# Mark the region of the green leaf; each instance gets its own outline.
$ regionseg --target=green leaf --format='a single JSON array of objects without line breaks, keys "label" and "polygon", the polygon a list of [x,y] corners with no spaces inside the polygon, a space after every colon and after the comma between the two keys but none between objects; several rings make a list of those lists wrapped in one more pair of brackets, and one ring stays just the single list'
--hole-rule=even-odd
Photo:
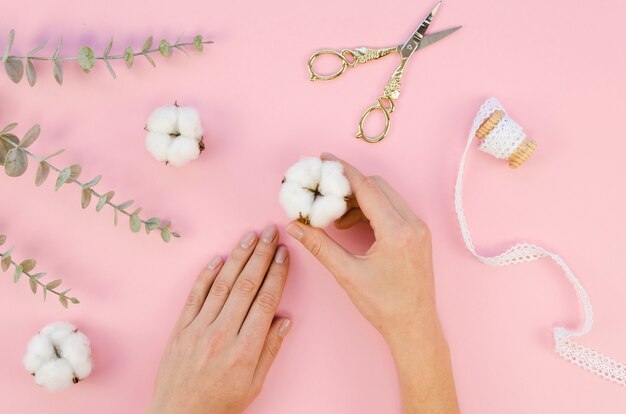
[{"label": "green leaf", "polygon": [[15,36],[15,30],[12,29],[9,33],[8,39],[7,40],[7,44],[4,55],[3,56],[3,62],[6,62],[8,58]]},{"label": "green leaf", "polygon": [[113,78],[114,79],[116,79],[116,74],[113,68],[108,59],[105,59],[104,62],[107,69]]},{"label": "green leaf", "polygon": [[133,50],[131,46],[128,46],[125,50],[125,52],[123,56],[127,67],[130,68],[132,67],[134,60],[134,54]]},{"label": "green leaf", "polygon": [[83,209],[86,209],[89,205],[91,201],[92,195],[92,193],[90,189],[86,188],[81,191],[81,205]]},{"label": "green leaf", "polygon": [[23,150],[19,148],[13,148],[7,152],[4,162],[5,172],[7,176],[13,177],[17,177],[22,175],[26,170],[28,166],[28,162],[27,157]]},{"label": "green leaf", "polygon": [[164,39],[160,41],[159,46],[159,51],[163,57],[168,57],[172,55],[172,49],[168,41]]},{"label": "green leaf", "polygon": [[46,289],[51,290],[56,288],[61,285],[62,281],[61,279],[57,279],[50,282],[45,285]]},{"label": "green leaf", "polygon": [[151,56],[145,53],[143,54],[150,64],[154,67],[156,67],[156,65],[154,61]]},{"label": "green leaf", "polygon": [[14,58],[8,58],[4,63],[5,70],[7,74],[11,81],[15,83],[19,83],[23,76],[24,70],[24,66],[21,60]]},{"label": "green leaf", "polygon": [[61,62],[55,59],[53,61],[53,71],[54,77],[58,84],[62,86],[63,80],[63,70]]},{"label": "green leaf", "polygon": [[203,50],[203,40],[202,35],[198,35],[196,36],[195,36],[193,41],[193,45],[196,50],[200,52]]},{"label": "green leaf", "polygon": [[92,49],[87,46],[83,46],[79,51],[77,59],[80,67],[86,74],[93,68],[95,61],[95,55]]},{"label": "green leaf", "polygon": [[139,215],[141,213],[142,209],[141,207],[140,207],[136,209],[130,214],[134,214]]},{"label": "green leaf", "polygon": [[30,279],[29,277],[29,283],[32,293],[35,294],[37,293],[38,284],[36,280],[31,277]]},{"label": "green leaf", "polygon": [[47,40],[47,39],[34,49],[30,51],[27,55],[27,57],[31,57],[46,46],[48,41]]},{"label": "green leaf", "polygon": [[42,278],[47,274],[45,273],[38,273],[34,275],[29,276],[33,279],[38,280]]},{"label": "green leaf", "polygon": [[155,217],[148,219],[145,224],[145,229],[147,234],[148,234],[153,230],[157,229],[160,225],[160,218],[156,217]]},{"label": "green leaf", "polygon": [[48,176],[49,175],[50,169],[49,165],[45,162],[40,162],[37,169],[35,180],[35,184],[36,186],[40,186],[44,183]]},{"label": "green leaf", "polygon": [[182,237],[180,235],[180,234],[177,233],[177,232],[173,232],[171,233],[173,237],[178,238]]},{"label": "green leaf", "polygon": [[80,302],[77,298],[73,297],[71,298],[70,299],[71,303],[75,304],[79,304]]},{"label": "green leaf", "polygon": [[14,283],[17,283],[23,273],[23,269],[21,265],[19,265],[19,264],[15,266],[14,275]]},{"label": "green leaf", "polygon": [[4,244],[5,243],[7,238],[6,235],[0,235],[0,246]]},{"label": "green leaf", "polygon": [[0,262],[0,267],[4,273],[5,272],[9,269],[9,268],[12,262],[12,260],[10,254],[9,255],[3,256],[1,261]]},{"label": "green leaf", "polygon": [[123,210],[125,209],[134,203],[134,200],[129,200],[117,205],[117,207],[118,209]]},{"label": "green leaf", "polygon": [[64,184],[69,180],[70,176],[72,172],[69,166],[60,171],[55,185],[55,191],[56,191]]},{"label": "green leaf", "polygon": [[171,239],[171,232],[168,227],[164,227],[161,231],[161,237],[164,242],[169,242]]},{"label": "green leaf", "polygon": [[103,55],[104,57],[108,57],[111,50],[112,49],[113,39],[111,39],[108,45],[105,50]]},{"label": "green leaf", "polygon": [[153,42],[153,38],[151,35],[144,43],[141,50],[142,50],[143,53],[147,53],[152,46]]},{"label": "green leaf", "polygon": [[27,59],[26,62],[26,71],[27,81],[32,88],[35,84],[37,79],[37,75],[36,70],[31,60],[32,59]]},{"label": "green leaf", "polygon": [[82,171],[82,167],[81,166],[77,164],[74,164],[69,167],[71,172],[70,177],[71,179],[76,180],[80,175]]},{"label": "green leaf", "polygon": [[20,264],[24,272],[29,272],[33,270],[34,269],[36,265],[36,261],[33,259],[27,259],[23,261]]},{"label": "green leaf", "polygon": [[115,192],[113,191],[109,191],[100,197],[100,199],[96,207],[96,211],[99,212],[106,204],[108,202],[112,199],[115,194]]},{"label": "green leaf", "polygon": [[98,176],[96,177],[84,185],[85,188],[91,188],[98,184],[100,181],[102,177],[103,176]]},{"label": "green leaf", "polygon": [[132,232],[139,232],[141,229],[141,224],[142,224],[141,220],[137,214],[131,214],[130,218],[129,219],[129,226]]},{"label": "green leaf", "polygon": [[68,308],[68,300],[66,296],[64,295],[59,295],[59,300],[62,305],[64,308]]},{"label": "green leaf", "polygon": [[24,136],[21,141],[20,146],[24,148],[28,147],[34,143],[39,136],[40,134],[41,129],[39,124],[35,124],[30,128]]}]

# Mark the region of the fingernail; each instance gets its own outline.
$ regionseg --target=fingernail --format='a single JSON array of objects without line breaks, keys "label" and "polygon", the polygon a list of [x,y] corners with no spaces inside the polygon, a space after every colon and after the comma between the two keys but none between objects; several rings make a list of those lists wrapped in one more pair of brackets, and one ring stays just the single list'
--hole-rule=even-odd
[{"label": "fingernail", "polygon": [[328,160],[338,161],[338,157],[331,153],[325,152],[324,151],[321,155],[321,158]]},{"label": "fingernail", "polygon": [[209,262],[208,266],[207,266],[209,270],[215,270],[222,262],[222,257],[220,256],[216,256]]},{"label": "fingernail", "polygon": [[240,242],[240,246],[245,249],[247,249],[251,247],[256,238],[256,234],[252,231],[250,231],[243,236]]},{"label": "fingernail", "polygon": [[261,241],[266,244],[270,244],[274,239],[277,233],[277,228],[274,224],[270,226],[266,227],[262,234]]},{"label": "fingernail", "polygon": [[287,319],[284,319],[279,327],[278,334],[280,338],[285,338],[291,329],[293,324],[291,320]]},{"label": "fingernail", "polygon": [[288,234],[297,240],[302,240],[304,233],[303,229],[297,224],[292,222],[292,223],[288,224],[286,230]]},{"label": "fingernail", "polygon": [[281,245],[282,246],[279,246],[275,254],[275,262],[279,264],[283,264],[286,260],[288,252],[288,251],[286,247]]}]

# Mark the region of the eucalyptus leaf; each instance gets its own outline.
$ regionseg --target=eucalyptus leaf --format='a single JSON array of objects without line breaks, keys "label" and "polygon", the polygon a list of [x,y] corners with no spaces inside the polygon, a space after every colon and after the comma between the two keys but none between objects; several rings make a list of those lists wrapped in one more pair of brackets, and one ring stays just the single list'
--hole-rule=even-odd
[{"label": "eucalyptus leaf", "polygon": [[145,228],[147,233],[151,233],[149,232],[158,228],[160,224],[160,218],[156,217],[155,217],[148,219],[145,224]]},{"label": "eucalyptus leaf", "polygon": [[30,51],[27,55],[27,57],[31,57],[32,56],[42,49],[47,45],[48,40],[47,39],[34,49]]},{"label": "eucalyptus leaf", "polygon": [[70,177],[70,178],[74,180],[78,179],[82,171],[82,167],[81,166],[77,164],[74,164],[69,167],[69,168],[71,172]]},{"label": "eucalyptus leaf", "polygon": [[35,294],[37,293],[38,284],[36,280],[31,277],[29,279],[29,283],[32,293]]},{"label": "eucalyptus leaf", "polygon": [[47,296],[47,294],[48,290],[45,288],[43,290],[42,288],[43,295],[43,299],[45,303]]},{"label": "eucalyptus leaf", "polygon": [[104,62],[106,67],[108,71],[115,80],[116,78],[116,74],[113,68],[108,59],[105,59]]},{"label": "eucalyptus leaf", "polygon": [[107,198],[105,196],[101,196],[96,206],[96,211],[99,212],[105,206],[107,202]]},{"label": "eucalyptus leaf", "polygon": [[15,266],[13,279],[15,284],[16,283],[17,283],[23,273],[23,269],[21,265],[20,266],[19,264]]},{"label": "eucalyptus leaf", "polygon": [[131,214],[130,218],[129,219],[129,226],[132,232],[139,232],[141,229],[141,224],[142,224],[141,220],[137,214]]},{"label": "eucalyptus leaf", "polygon": [[57,190],[64,184],[68,181],[72,172],[69,166],[60,171],[55,185],[55,191]]},{"label": "eucalyptus leaf", "polygon": [[178,45],[175,45],[174,47],[179,50],[187,56],[189,57],[190,56],[188,52],[182,47]]},{"label": "eucalyptus leaf", "polygon": [[49,155],[44,157],[42,160],[45,161],[51,158],[64,152],[64,150],[59,150]]},{"label": "eucalyptus leaf", "polygon": [[129,200],[117,205],[117,207],[118,209],[123,210],[125,209],[134,203],[134,200]]},{"label": "eucalyptus leaf", "polygon": [[168,227],[164,227],[161,231],[161,237],[164,242],[169,242],[171,239],[171,232]]},{"label": "eucalyptus leaf", "polygon": [[62,280],[60,279],[56,279],[46,284],[45,286],[47,290],[51,290],[56,288],[62,284]]},{"label": "eucalyptus leaf", "polygon": [[57,58],[60,53],[62,47],[63,41],[62,36],[60,36],[59,39],[56,50],[55,51],[52,58],[56,61]]},{"label": "eucalyptus leaf", "polygon": [[9,35],[7,40],[7,44],[4,55],[3,56],[3,62],[6,62],[9,56],[10,51],[15,37],[15,30],[11,29],[13,30],[10,30]]},{"label": "eucalyptus leaf", "polygon": [[34,269],[36,265],[36,261],[33,259],[27,259],[23,261],[20,264],[24,272],[29,272],[33,270]]},{"label": "eucalyptus leaf", "polygon": [[4,67],[7,74],[11,81],[15,83],[19,83],[23,76],[24,70],[24,66],[21,60],[14,58],[8,58],[4,63]]},{"label": "eucalyptus leaf", "polygon": [[6,235],[0,235],[0,245],[3,245],[6,241],[7,238]]},{"label": "eucalyptus leaf", "polygon": [[47,274],[45,273],[38,273],[34,275],[29,276],[33,279],[38,280],[42,278]]},{"label": "eucalyptus leaf", "polygon": [[154,67],[156,67],[156,65],[154,61],[151,56],[145,53],[143,54],[150,64]]},{"label": "eucalyptus leaf", "polygon": [[11,123],[6,126],[0,131],[0,135],[2,135],[10,131],[16,127],[17,127],[18,124],[16,123]]},{"label": "eucalyptus leaf", "polygon": [[202,35],[198,35],[194,37],[193,41],[193,45],[196,50],[201,52],[203,49],[203,39]]},{"label": "eucalyptus leaf", "polygon": [[112,49],[113,39],[111,39],[108,45],[105,50],[103,55],[104,57],[108,57],[111,50]]},{"label": "eucalyptus leaf", "polygon": [[20,146],[24,148],[28,147],[34,143],[39,136],[40,134],[41,129],[39,124],[35,124],[30,128],[24,136],[21,141]]},{"label": "eucalyptus leaf", "polygon": [[98,184],[100,181],[102,177],[103,176],[98,176],[96,177],[84,185],[85,188],[91,188]]},{"label": "eucalyptus leaf", "polygon": [[134,60],[134,54],[133,50],[131,46],[128,46],[125,50],[123,57],[125,61],[127,67],[130,68],[132,67]]},{"label": "eucalyptus leaf", "polygon": [[91,201],[92,195],[92,193],[90,189],[86,188],[81,191],[81,205],[83,209],[86,209],[89,205]]},{"label": "eucalyptus leaf", "polygon": [[59,298],[60,303],[61,303],[64,308],[68,308],[68,300],[66,296],[64,295],[60,295]]},{"label": "eucalyptus leaf", "polygon": [[77,58],[78,63],[82,70],[87,73],[93,68],[95,61],[95,55],[93,50],[88,46],[83,46],[79,51]]},{"label": "eucalyptus leaf", "polygon": [[[6,134],[0,137],[0,166],[4,165],[7,152],[11,149],[16,146],[10,143],[19,144],[19,140],[16,135],[10,134]],[[11,142],[7,142],[7,140],[10,141]]]},{"label": "eucalyptus leaf", "polygon": [[5,272],[9,269],[9,268],[12,262],[12,259],[10,255],[5,255],[7,256],[3,256],[2,260],[0,262],[0,267],[4,273]]},{"label": "eucalyptus leaf", "polygon": [[27,81],[32,88],[35,84],[37,79],[37,75],[35,67],[32,62],[31,59],[27,59],[26,62],[26,71]]},{"label": "eucalyptus leaf", "polygon": [[168,57],[172,55],[172,49],[168,41],[164,39],[160,41],[159,46],[159,51],[164,57]]},{"label": "eucalyptus leaf", "polygon": [[28,166],[28,160],[26,155],[22,149],[18,148],[13,148],[7,152],[4,165],[6,175],[12,177],[17,177],[22,175],[26,170]]},{"label": "eucalyptus leaf", "polygon": [[48,176],[49,175],[50,169],[49,165],[45,162],[40,162],[37,169],[35,180],[35,184],[36,186],[40,186],[44,183]]},{"label": "eucalyptus leaf", "polygon": [[153,42],[153,38],[151,35],[144,43],[141,50],[142,50],[143,53],[147,53],[152,46]]},{"label": "eucalyptus leaf", "polygon": [[61,62],[55,59],[53,61],[53,71],[54,77],[58,84],[61,85],[63,84],[63,70]]},{"label": "eucalyptus leaf", "polygon": [[130,214],[139,215],[141,213],[142,209],[141,207],[140,207],[136,209]]},{"label": "eucalyptus leaf", "polygon": [[171,235],[176,238],[180,238],[181,237],[179,233],[175,232],[171,232]]},{"label": "eucalyptus leaf", "polygon": [[114,225],[117,226],[118,224],[119,218],[118,214],[118,210],[116,209],[114,209]]},{"label": "eucalyptus leaf", "polygon": [[80,302],[77,298],[73,297],[71,298],[70,299],[71,303],[75,304],[79,304]]}]

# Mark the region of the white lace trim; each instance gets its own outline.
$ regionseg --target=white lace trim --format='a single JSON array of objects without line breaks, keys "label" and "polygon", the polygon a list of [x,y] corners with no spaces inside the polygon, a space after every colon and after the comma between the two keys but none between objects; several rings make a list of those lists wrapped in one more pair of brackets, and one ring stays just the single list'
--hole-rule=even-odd
[{"label": "white lace trim", "polygon": [[[497,99],[491,98],[484,103],[475,119],[460,163],[455,190],[455,207],[463,238],[467,249],[480,261],[490,266],[505,266],[538,260],[547,256],[562,268],[568,280],[574,288],[584,311],[584,321],[582,327],[578,330],[572,330],[561,327],[554,328],[555,351],[563,358],[610,381],[626,386],[626,365],[598,352],[577,343],[571,338],[582,336],[589,332],[593,324],[593,311],[588,295],[580,282],[561,257],[538,246],[526,243],[516,244],[500,254],[492,257],[488,257],[478,254],[472,240],[462,203],[462,195],[463,175],[466,158],[476,133],[481,124],[495,111],[499,109],[507,113]],[[519,126],[506,115],[482,141],[480,149],[500,159],[508,159],[526,137]]]}]

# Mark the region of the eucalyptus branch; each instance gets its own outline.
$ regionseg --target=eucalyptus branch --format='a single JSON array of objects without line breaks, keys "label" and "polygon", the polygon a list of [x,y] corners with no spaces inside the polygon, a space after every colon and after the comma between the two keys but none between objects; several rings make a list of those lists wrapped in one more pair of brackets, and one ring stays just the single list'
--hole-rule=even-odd
[{"label": "eucalyptus branch", "polygon": [[154,41],[152,35],[147,39],[139,51],[134,51],[131,45],[125,49],[123,54],[111,55],[113,40],[109,42],[102,55],[97,57],[92,47],[86,46],[80,48],[77,57],[59,57],[62,47],[62,36],[58,41],[56,50],[52,56],[36,56],[34,55],[46,46],[47,40],[24,56],[10,55],[16,32],[12,29],[9,34],[7,45],[2,59],[6,73],[11,80],[16,83],[20,82],[25,72],[30,86],[34,86],[37,79],[37,73],[33,61],[51,61],[53,65],[53,72],[55,80],[61,85],[63,81],[63,71],[62,62],[76,61],[82,70],[87,74],[93,68],[97,60],[103,61],[111,76],[115,79],[117,74],[109,61],[114,60],[124,60],[128,68],[132,67],[135,57],[142,56],[155,68],[156,64],[150,55],[158,52],[165,57],[171,56],[174,48],[189,56],[184,47],[191,46],[200,53],[203,49],[205,44],[209,44],[214,42],[206,40],[200,35],[195,36],[191,42],[180,42],[182,35],[172,44],[164,39],[159,42],[158,46],[153,48]]},{"label": "eucalyptus branch", "polygon": [[[76,304],[80,303],[77,298],[67,296],[67,293],[72,289],[68,289],[60,292],[56,289],[63,283],[60,278],[44,284],[41,280],[47,273],[39,273],[33,274],[32,272],[36,265],[35,259],[27,259],[20,262],[19,264],[13,260],[12,256],[13,246],[0,254],[0,269],[4,272],[8,271],[11,266],[14,268],[13,275],[14,283],[18,283],[22,276],[27,276],[32,293],[37,294],[38,287],[42,288],[44,302],[46,299],[48,292],[57,295],[60,303],[67,309],[69,303]],[[6,242],[6,235],[0,235],[0,246]]]},{"label": "eucalyptus branch", "polygon": [[118,215],[123,214],[129,218],[129,226],[132,232],[139,232],[143,226],[147,234],[155,230],[159,230],[163,241],[168,242],[173,238],[181,237],[178,233],[171,231],[169,223],[164,223],[159,217],[153,217],[144,221],[139,215],[143,208],[137,208],[131,212],[127,210],[134,202],[134,200],[128,200],[119,204],[111,202],[116,192],[112,191],[101,194],[93,189],[100,181],[103,176],[98,176],[87,182],[78,181],[82,168],[78,163],[65,168],[59,168],[50,163],[51,158],[63,152],[62,150],[44,157],[40,157],[26,149],[37,139],[40,133],[40,128],[37,124],[30,128],[20,142],[16,135],[9,133],[18,125],[13,122],[0,131],[0,166],[4,166],[6,176],[15,177],[23,175],[28,167],[28,156],[37,162],[38,166],[35,178],[35,186],[43,185],[51,171],[57,173],[55,188],[57,190],[67,183],[72,183],[81,187],[81,205],[84,210],[90,205],[92,198],[98,199],[95,211],[99,212],[107,205],[114,209],[114,224],[118,225]]}]

